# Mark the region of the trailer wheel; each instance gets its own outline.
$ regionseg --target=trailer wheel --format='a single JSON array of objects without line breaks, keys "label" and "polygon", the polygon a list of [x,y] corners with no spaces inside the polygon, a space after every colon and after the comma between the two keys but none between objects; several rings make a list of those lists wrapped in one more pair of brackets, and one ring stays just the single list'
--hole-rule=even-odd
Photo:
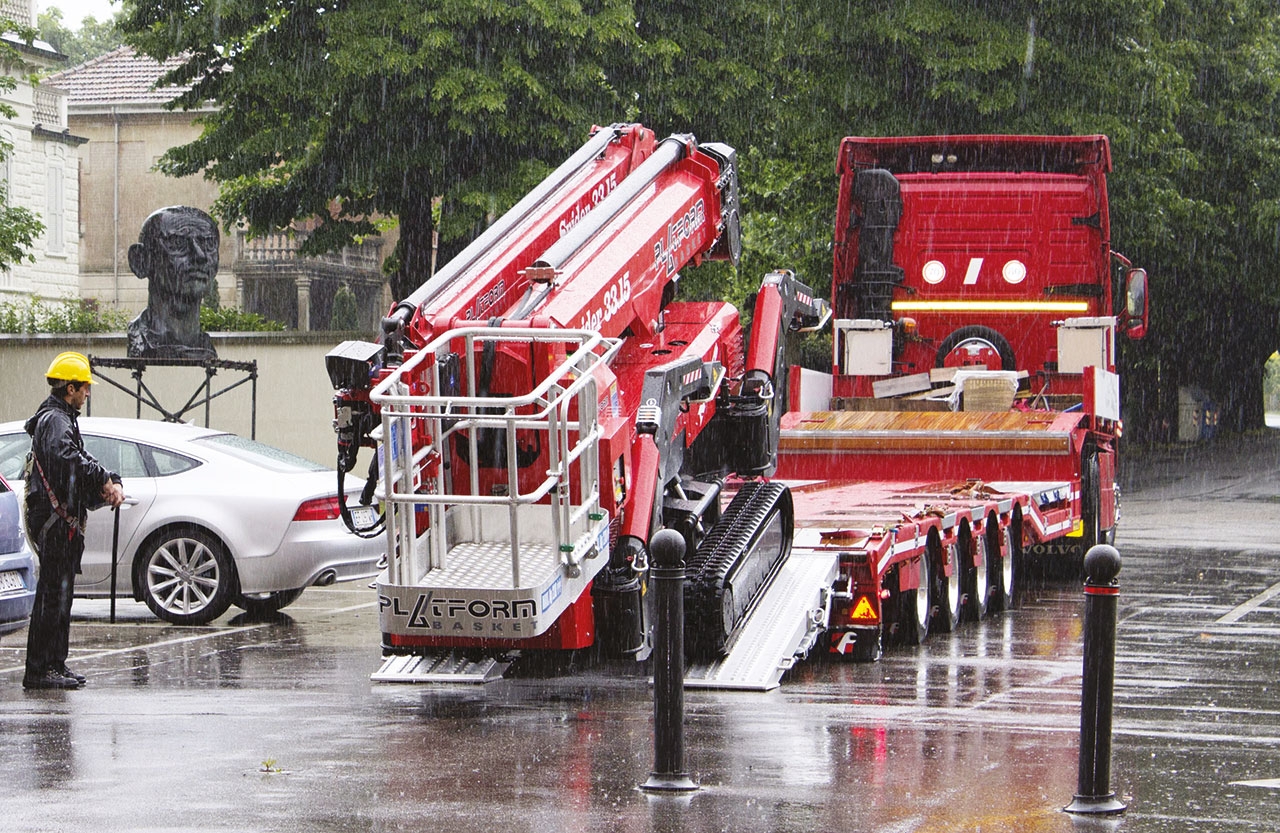
[{"label": "trailer wheel", "polygon": [[1118,482],[1114,487],[1113,501],[1114,503],[1114,519],[1113,526],[1109,529],[1104,531],[1103,542],[1114,547],[1116,539],[1116,534],[1119,524],[1121,516],[1121,490]]},{"label": "trailer wheel", "polygon": [[[1010,525],[1003,528],[995,527],[990,528],[990,534],[994,537],[988,544],[988,552],[994,552],[993,563],[997,568],[994,572],[998,583],[993,587],[992,598],[992,608],[997,611],[1007,611],[1014,607],[1016,590],[1021,571],[1020,534],[1020,518],[1016,516]],[[1014,536],[1016,527],[1019,531],[1018,535]]]},{"label": "trailer wheel", "polygon": [[1115,526],[1105,529],[1101,527],[1101,482],[1100,469],[1096,449],[1088,449],[1082,463],[1081,492],[1083,533],[1081,541],[1082,547],[1081,558],[1095,545],[1113,543],[1115,538]]},{"label": "trailer wheel", "polygon": [[[985,535],[974,536],[971,530],[966,527],[961,533],[958,549],[960,553],[964,596],[964,611],[969,618],[977,622],[987,615],[989,608],[991,591],[990,552]],[[969,558],[970,552],[975,557]],[[975,559],[980,563],[973,563]]]},{"label": "trailer wheel", "polygon": [[[928,569],[931,574],[932,597],[931,602],[932,615],[931,626],[940,632],[949,633],[954,631],[959,623],[962,611],[961,571],[958,548],[954,543],[943,547],[933,533],[931,535],[928,548],[928,557],[933,560]],[[944,552],[952,568],[949,576],[944,561]]]},{"label": "trailer wheel", "polygon": [[869,629],[856,632],[852,657],[855,662],[864,663],[877,661],[882,657],[881,642],[881,631],[877,629]]},{"label": "trailer wheel", "polygon": [[898,643],[909,646],[918,646],[926,640],[929,630],[930,610],[930,589],[931,585],[929,559],[923,556],[919,563],[920,574],[918,587],[902,589],[902,566],[895,570],[893,584],[890,590],[895,636]]}]

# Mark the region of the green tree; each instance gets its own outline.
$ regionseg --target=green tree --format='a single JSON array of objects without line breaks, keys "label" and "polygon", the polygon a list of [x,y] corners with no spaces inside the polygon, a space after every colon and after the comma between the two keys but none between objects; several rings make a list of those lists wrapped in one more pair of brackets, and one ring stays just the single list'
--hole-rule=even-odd
[{"label": "green tree", "polygon": [[[1174,70],[1178,95],[1173,128],[1182,143],[1178,166],[1169,172],[1172,194],[1150,207],[1168,217],[1168,235],[1146,252],[1158,292],[1154,297],[1160,337],[1143,344],[1142,356],[1150,370],[1143,378],[1167,415],[1176,407],[1176,384],[1198,384],[1207,389],[1222,406],[1222,426],[1235,430],[1262,425],[1262,380],[1264,363],[1279,344],[1277,321],[1280,316],[1280,287],[1273,270],[1280,252],[1280,133],[1280,9],[1271,3],[1241,0],[1169,1],[1158,18],[1162,52]],[[1150,380],[1172,381],[1154,389]]]},{"label": "green tree", "polygon": [[322,221],[304,248],[318,254],[375,231],[374,217],[395,216],[401,226],[392,291],[401,298],[422,282],[429,268],[433,197],[443,197],[440,226],[446,259],[581,141],[589,124],[636,118],[660,132],[689,132],[739,149],[746,251],[739,271],[714,263],[686,275],[685,293],[741,301],[766,270],[790,266],[821,291],[829,291],[835,152],[841,136],[966,133],[1105,133],[1112,139],[1112,245],[1151,271],[1155,319],[1150,338],[1125,350],[1127,410],[1137,428],[1172,416],[1179,384],[1200,383],[1226,405],[1229,426],[1259,423],[1261,363],[1275,346],[1280,286],[1269,274],[1280,248],[1280,156],[1275,152],[1280,8],[1265,0],[733,0],[716,4],[671,0],[441,0],[276,0],[137,0],[122,24],[131,42],[153,57],[191,56],[171,81],[197,83],[178,106],[219,101],[199,140],[165,155],[164,169],[180,175],[204,171],[223,186],[217,210],[224,224],[244,217],[258,233],[313,216]]},{"label": "green tree", "polygon": [[[34,262],[35,258],[30,249],[46,228],[36,214],[27,208],[12,204],[8,179],[0,177],[0,270],[6,270],[23,261]],[[4,74],[0,74],[0,97],[17,90],[18,80],[11,73],[19,73],[34,83],[34,68],[10,40],[0,40],[0,61]],[[31,27],[20,25],[9,19],[0,18],[0,29],[14,34],[29,47],[37,35]],[[17,109],[0,98],[0,117],[12,121],[18,118]],[[0,139],[0,164],[9,158],[14,150],[12,143]]]},{"label": "green tree", "polygon": [[628,99],[635,102],[634,116],[661,134],[693,132],[699,139],[723,142],[738,149],[744,249],[738,270],[721,263],[706,264],[685,274],[681,291],[685,297],[726,299],[743,306],[764,274],[780,267],[794,270],[801,279],[825,293],[830,283],[829,226],[835,205],[834,150],[842,132],[820,133],[827,125],[819,113],[829,106],[827,95],[810,75],[815,51],[827,47],[817,36],[823,29],[822,15],[806,2],[750,0],[714,4],[671,0],[635,0],[640,46],[624,68]]},{"label": "green tree", "polygon": [[359,330],[359,316],[356,296],[349,287],[343,284],[334,295],[333,303],[329,325],[329,330],[348,332]]},{"label": "green tree", "polygon": [[326,252],[376,231],[376,216],[397,217],[400,234],[391,286],[402,298],[429,275],[433,196],[444,197],[442,237],[460,247],[496,208],[522,192],[545,168],[530,167],[529,161],[556,162],[582,141],[592,121],[611,121],[623,107],[606,71],[605,57],[627,48],[636,39],[628,0],[601,0],[585,7],[574,0],[546,0],[536,3],[448,0],[444,2],[284,0],[266,5],[257,0],[139,0],[128,10],[123,26],[131,43],[158,60],[185,53],[189,58],[170,80],[194,85],[177,107],[216,99],[220,111],[205,118],[202,137],[165,155],[161,168],[177,176],[201,172],[222,184],[215,211],[227,225],[244,218],[253,234],[281,228],[309,216],[321,221],[303,245],[303,255]]},{"label": "green tree", "polygon": [[123,36],[117,25],[124,13],[116,12],[111,18],[101,21],[92,16],[84,17],[78,30],[72,30],[65,25],[62,10],[55,5],[37,14],[37,25],[40,37],[51,45],[58,51],[67,57],[66,66],[74,66],[104,54],[124,44]]},{"label": "green tree", "polygon": [[[1102,0],[1093,3],[944,0],[818,0],[778,4],[753,27],[729,26],[723,48],[727,54],[754,55],[772,62],[761,74],[773,80],[764,107],[745,107],[738,146],[743,149],[746,263],[759,272],[762,258],[791,257],[807,274],[830,256],[816,242],[830,240],[835,145],[843,135],[971,133],[1105,133],[1111,138],[1114,168],[1110,181],[1113,246],[1152,272],[1155,326],[1147,341],[1124,345],[1126,408],[1138,430],[1175,420],[1178,385],[1203,384],[1223,406],[1227,426],[1242,428],[1261,424],[1261,364],[1277,344],[1280,284],[1270,274],[1280,242],[1276,140],[1278,9],[1262,0]],[[699,80],[656,75],[650,103],[667,84],[684,92],[675,99],[702,112],[719,106],[691,95]],[[758,41],[775,39],[788,48],[763,48]],[[690,58],[677,72],[689,72],[697,63]]]}]

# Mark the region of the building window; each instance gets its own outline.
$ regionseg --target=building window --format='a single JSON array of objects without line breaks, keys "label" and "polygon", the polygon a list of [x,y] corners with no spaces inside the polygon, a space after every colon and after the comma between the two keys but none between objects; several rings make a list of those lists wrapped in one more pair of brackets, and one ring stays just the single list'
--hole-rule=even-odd
[{"label": "building window", "polygon": [[8,198],[10,194],[10,184],[12,180],[12,173],[13,157],[15,150],[13,136],[9,131],[4,130],[0,132],[0,150],[4,157],[0,164],[0,186]]},{"label": "building window", "polygon": [[47,170],[47,180],[46,189],[47,201],[45,222],[46,230],[47,250],[51,253],[63,253],[65,249],[64,196],[63,180],[64,171],[60,160],[53,160]]}]

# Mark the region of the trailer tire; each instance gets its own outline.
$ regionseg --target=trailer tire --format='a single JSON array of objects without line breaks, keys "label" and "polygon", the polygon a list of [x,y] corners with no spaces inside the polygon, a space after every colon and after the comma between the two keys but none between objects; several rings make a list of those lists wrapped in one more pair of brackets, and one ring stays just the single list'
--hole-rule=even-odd
[{"label": "trailer tire", "polygon": [[1096,449],[1087,449],[1082,464],[1081,481],[1082,523],[1083,529],[1081,559],[1094,546],[1100,544],[1112,544],[1115,539],[1115,525],[1109,528],[1101,528],[1101,481],[1100,468]]},{"label": "trailer tire", "polygon": [[[961,573],[962,569],[959,559],[958,547],[954,544],[943,546],[935,533],[931,531],[926,557],[933,559],[929,566],[931,577],[931,609],[932,615],[930,629],[945,633],[954,632],[959,624],[962,611]],[[947,576],[944,559],[944,552],[952,567],[951,574]]]},{"label": "trailer tire", "polygon": [[[944,339],[938,349],[936,356],[936,367],[945,367],[947,359],[954,350],[967,343],[989,347],[999,354],[1002,366],[1000,370],[1017,370],[1015,355],[1008,341],[998,332],[988,327],[977,325],[969,325],[957,329]],[[998,368],[987,368],[993,370]]]},{"label": "trailer tire", "polygon": [[1015,515],[1010,524],[1002,528],[997,527],[990,529],[996,543],[988,542],[988,551],[995,552],[994,561],[996,579],[992,594],[992,607],[994,611],[1007,611],[1014,608],[1018,584],[1021,578],[1022,562],[1020,535],[1021,515]]},{"label": "trailer tire", "polygon": [[878,629],[866,629],[856,632],[852,657],[855,662],[864,663],[877,661],[882,657],[881,640],[882,632]]},{"label": "trailer tire", "polygon": [[967,525],[961,532],[957,546],[960,553],[960,566],[962,567],[963,611],[966,616],[974,621],[979,621],[989,613],[991,592],[990,552],[985,535],[974,535]]},{"label": "trailer tire", "polygon": [[920,560],[920,574],[919,583],[916,588],[902,588],[902,565],[895,570],[893,584],[890,588],[890,601],[893,613],[892,618],[895,642],[907,646],[917,646],[923,644],[929,634],[930,610],[930,586],[929,559],[923,556]]},{"label": "trailer tire", "polygon": [[1115,544],[1117,531],[1121,516],[1121,489],[1118,483],[1114,487],[1113,497],[1114,507],[1114,519],[1113,526],[1104,532],[1104,543],[1114,547]]}]

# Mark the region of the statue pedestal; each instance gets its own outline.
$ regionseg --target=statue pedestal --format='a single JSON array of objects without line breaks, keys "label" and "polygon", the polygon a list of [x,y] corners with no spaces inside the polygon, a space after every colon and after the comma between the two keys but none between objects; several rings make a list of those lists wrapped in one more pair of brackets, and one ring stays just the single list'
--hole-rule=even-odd
[{"label": "statue pedestal", "polygon": [[[211,400],[247,383],[251,385],[250,438],[256,439],[257,361],[233,361],[216,359],[152,358],[134,358],[106,357],[89,355],[90,369],[102,381],[132,396],[137,402],[136,418],[141,418],[143,404],[160,413],[165,421],[182,422],[185,414],[203,404],[205,413],[204,427],[209,427]],[[172,411],[160,403],[155,394],[145,383],[144,376],[148,367],[197,368],[203,370],[203,376],[186,402]],[[128,369],[135,383],[132,389],[103,373],[105,368]],[[214,380],[220,370],[244,373],[242,377],[214,390]],[[90,398],[87,414],[92,415],[92,402]]]}]

